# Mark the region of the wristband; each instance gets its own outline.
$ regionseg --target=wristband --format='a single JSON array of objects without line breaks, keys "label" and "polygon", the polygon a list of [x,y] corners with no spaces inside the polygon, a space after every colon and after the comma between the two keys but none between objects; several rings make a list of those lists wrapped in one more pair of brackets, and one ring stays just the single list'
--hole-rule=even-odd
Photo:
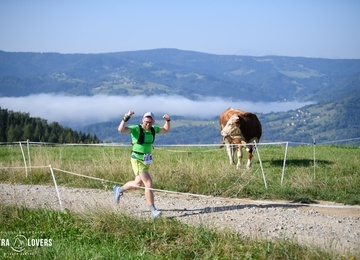
[{"label": "wristband", "polygon": [[172,121],[170,120],[172,119],[169,119],[165,121],[169,122]]},{"label": "wristband", "polygon": [[127,122],[130,118],[130,116],[126,115],[124,115],[123,120],[125,122]]}]

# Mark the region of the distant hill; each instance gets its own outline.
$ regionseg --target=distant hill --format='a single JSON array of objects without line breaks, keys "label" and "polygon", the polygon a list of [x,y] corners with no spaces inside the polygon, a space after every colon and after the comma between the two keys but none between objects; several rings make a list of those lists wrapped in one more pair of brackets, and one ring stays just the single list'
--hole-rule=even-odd
[{"label": "distant hill", "polygon": [[[269,56],[257,57],[233,55],[217,55],[173,49],[156,49],[156,50],[93,54],[25,53],[6,52],[0,51],[0,95],[9,97],[45,93],[58,93],[75,96],[83,95],[90,96],[98,94],[127,96],[142,95],[179,95],[194,100],[206,97],[220,97],[233,100],[260,102],[279,101],[312,101],[317,103],[297,110],[278,113],[260,114],[259,117],[263,125],[263,134],[262,141],[285,141],[308,142],[314,138],[326,141],[360,137],[360,106],[360,59],[328,59]],[[157,137],[156,142],[177,144],[194,143],[221,143],[217,118],[202,121],[192,120],[179,117],[174,119],[171,134]],[[109,122],[83,127],[81,131],[93,134],[103,141],[129,143],[129,136],[117,133],[118,122]],[[140,119],[133,118],[130,123],[138,123]]]},{"label": "distant hill", "polygon": [[[261,142],[293,142],[312,143],[314,137],[319,142],[329,142],[360,137],[360,97],[351,97],[337,102],[323,102],[298,109],[285,112],[262,114],[257,114],[262,124],[263,132]],[[170,134],[156,136],[156,144],[218,144],[222,141],[219,130],[218,117],[208,120],[191,120],[180,117],[174,117],[172,121],[172,129]],[[117,129],[119,121],[101,123],[92,125],[82,128],[82,131],[95,134],[102,140],[106,142],[118,142],[126,144],[130,144],[130,139],[128,135],[118,133]],[[129,124],[136,124],[140,122],[140,118],[134,117],[129,122]]]},{"label": "distant hill", "polygon": [[260,118],[264,127],[264,133],[263,140],[272,141],[288,141],[309,143],[314,138],[320,142],[329,142],[360,137],[360,96],[343,99],[337,102],[323,102],[313,105],[306,106],[296,110],[286,112],[261,115]]}]

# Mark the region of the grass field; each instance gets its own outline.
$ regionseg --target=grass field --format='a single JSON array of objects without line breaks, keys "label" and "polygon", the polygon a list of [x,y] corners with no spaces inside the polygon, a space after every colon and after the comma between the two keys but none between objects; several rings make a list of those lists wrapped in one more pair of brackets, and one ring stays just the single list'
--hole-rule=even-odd
[{"label": "grass field", "polygon": [[[294,201],[311,201],[322,200],[331,201],[353,205],[360,205],[360,193],[358,187],[360,187],[360,151],[359,147],[341,146],[316,146],[315,151],[313,146],[305,146],[289,147],[286,158],[286,163],[282,182],[285,146],[259,146],[259,151],[267,187],[266,189],[257,153],[254,154],[252,170],[236,170],[234,165],[229,164],[225,149],[220,149],[216,146],[204,147],[155,147],[153,154],[154,160],[151,170],[153,176],[154,188],[179,192],[185,192],[215,196],[238,198],[269,199],[282,199]],[[65,186],[78,187],[103,188],[107,180],[121,184],[133,178],[129,157],[131,147],[119,146],[30,146],[30,160],[25,146],[24,150],[27,166],[49,166],[66,171],[102,179],[106,181],[86,179],[68,174],[56,174],[57,183]],[[1,168],[0,182],[32,184],[52,184],[52,178],[48,168],[29,168],[27,178],[24,169],[12,168]],[[9,167],[24,166],[24,160],[19,146],[0,146],[1,167]],[[244,158],[243,165],[247,164]]]},{"label": "grass field", "polygon": [[[174,219],[159,219],[159,221],[142,220],[109,212],[91,212],[80,214],[43,209],[33,209],[4,205],[0,203],[0,239],[13,238],[21,231],[26,238],[32,241],[51,239],[52,246],[33,247],[30,255],[23,255],[23,259],[191,259],[355,259],[350,256],[341,256],[315,248],[301,246],[289,240],[270,241],[266,240],[250,240],[228,230],[221,231],[185,225]],[[316,157],[314,166],[314,148],[310,146],[289,147],[283,184],[281,184],[285,146],[260,146],[259,150],[268,188],[265,188],[258,157],[255,153],[252,169],[239,171],[229,164],[224,150],[217,147],[154,147],[154,163],[152,167],[154,188],[176,191],[226,197],[266,199],[281,199],[306,202],[320,200],[325,200],[360,205],[360,168],[359,159],[360,151],[358,147],[326,146],[317,146],[315,151]],[[34,167],[26,173],[24,168],[5,168],[10,167],[24,166],[24,161],[19,145],[15,146],[0,146],[0,182],[22,184],[53,184],[48,167],[38,168],[34,166],[49,166],[71,172],[105,180],[100,181],[62,173],[55,173],[57,183],[64,186],[103,189],[105,185],[112,187],[106,180],[122,183],[133,178],[129,161],[130,147],[106,146],[30,146],[30,159],[25,146],[26,164]],[[20,254],[12,254],[6,247],[0,246],[0,257],[15,258]]]}]

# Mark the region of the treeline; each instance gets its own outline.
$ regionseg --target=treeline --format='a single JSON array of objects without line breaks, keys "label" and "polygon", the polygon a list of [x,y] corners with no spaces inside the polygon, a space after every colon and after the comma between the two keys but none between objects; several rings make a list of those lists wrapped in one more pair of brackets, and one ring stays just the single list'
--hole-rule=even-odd
[{"label": "treeline", "polygon": [[94,135],[87,134],[80,132],[74,131],[70,128],[61,126],[59,123],[55,122],[48,124],[46,120],[39,118],[30,117],[28,113],[24,113],[9,111],[0,107],[0,142],[14,142],[28,140],[35,142],[65,143],[98,143],[101,141]]}]

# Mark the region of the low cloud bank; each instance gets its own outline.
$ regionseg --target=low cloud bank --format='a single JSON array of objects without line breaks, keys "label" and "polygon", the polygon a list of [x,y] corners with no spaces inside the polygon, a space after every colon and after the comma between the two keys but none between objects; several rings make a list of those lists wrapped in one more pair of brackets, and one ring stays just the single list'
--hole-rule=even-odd
[{"label": "low cloud bank", "polygon": [[47,120],[51,122],[55,121],[63,124],[70,125],[83,126],[100,122],[104,122],[118,118],[122,118],[123,114],[130,110],[134,110],[136,115],[141,115],[148,111],[152,111],[157,119],[160,119],[164,113],[187,117],[207,119],[220,115],[227,107],[232,107],[251,112],[258,113],[265,113],[286,111],[304,106],[313,102],[266,102],[230,101],[220,98],[208,98],[196,101],[179,96],[108,96],[104,95],[86,96],[69,96],[50,94],[40,94],[23,97],[0,97],[0,104],[1,108],[15,111],[28,113],[33,117],[39,117]]}]

